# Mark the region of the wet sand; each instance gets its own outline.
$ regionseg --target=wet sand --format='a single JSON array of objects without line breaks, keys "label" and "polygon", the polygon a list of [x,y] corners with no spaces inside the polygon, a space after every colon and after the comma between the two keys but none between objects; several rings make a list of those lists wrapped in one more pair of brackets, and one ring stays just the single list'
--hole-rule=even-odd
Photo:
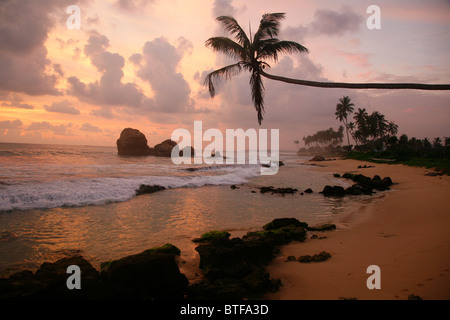
[{"label": "wet sand", "polygon": [[[309,239],[302,243],[293,243],[283,247],[281,255],[272,262],[268,269],[272,277],[282,279],[283,287],[277,292],[266,295],[264,299],[285,300],[312,300],[352,298],[363,300],[370,299],[405,300],[412,294],[425,299],[450,299],[450,234],[448,230],[450,223],[450,176],[424,176],[428,169],[400,165],[376,164],[353,160],[320,161],[320,167],[310,168],[318,171],[342,174],[346,172],[360,173],[367,176],[372,177],[376,174],[382,177],[388,176],[399,185],[392,186],[393,191],[377,193],[378,200],[364,203],[350,210],[343,220],[338,223],[336,231],[320,232],[309,232],[327,239]],[[314,255],[322,251],[328,251],[332,256],[328,261],[314,263],[285,262],[288,256]],[[367,268],[372,265],[380,266],[380,275],[381,289],[368,290],[366,282],[371,275],[367,273]],[[357,169],[358,165],[373,165],[373,168]]]}]

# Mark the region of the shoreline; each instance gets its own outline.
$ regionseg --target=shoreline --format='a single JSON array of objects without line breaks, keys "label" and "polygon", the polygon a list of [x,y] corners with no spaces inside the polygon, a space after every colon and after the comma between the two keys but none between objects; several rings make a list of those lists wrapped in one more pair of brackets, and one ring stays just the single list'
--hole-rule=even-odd
[{"label": "shoreline", "polygon": [[[353,215],[357,215],[361,209],[365,210],[363,219],[354,218],[350,225],[339,226],[335,231],[321,233],[326,239],[308,239],[302,243],[292,243],[283,247],[280,255],[266,268],[273,278],[281,278],[283,285],[277,292],[268,294],[263,298],[270,300],[329,300],[355,298],[363,300],[406,300],[411,294],[426,299],[450,299],[450,238],[447,230],[450,220],[450,210],[447,204],[450,193],[450,180],[448,176],[438,177],[423,176],[427,169],[400,165],[377,164],[370,168],[358,169],[359,165],[369,164],[368,162],[353,160],[334,160],[320,163],[321,167],[315,166],[310,170],[342,174],[346,172],[360,173],[369,176],[389,176],[398,184],[393,186],[394,191],[384,192],[381,201],[372,201],[353,210]],[[308,264],[295,262],[285,262],[288,256],[312,255],[327,250],[333,257],[325,262]],[[366,282],[371,274],[365,273],[370,265],[379,265],[381,272],[381,289],[368,290]]]}]

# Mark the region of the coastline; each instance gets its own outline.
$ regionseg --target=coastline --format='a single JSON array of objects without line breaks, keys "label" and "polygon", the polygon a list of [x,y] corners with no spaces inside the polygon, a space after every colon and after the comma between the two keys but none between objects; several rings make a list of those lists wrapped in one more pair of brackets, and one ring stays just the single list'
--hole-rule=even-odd
[{"label": "coastline", "polygon": [[[302,243],[292,243],[283,247],[280,255],[266,268],[273,278],[281,278],[283,285],[277,292],[268,294],[263,298],[271,300],[329,300],[355,298],[363,300],[406,300],[411,294],[426,299],[450,299],[450,238],[447,230],[450,220],[450,209],[447,204],[450,193],[450,178],[446,176],[425,176],[427,169],[400,165],[378,164],[366,169],[356,169],[367,162],[352,160],[337,160],[321,162],[310,170],[342,174],[346,172],[360,173],[371,177],[376,174],[382,177],[389,176],[399,185],[392,186],[395,191],[384,192],[382,201],[370,201],[361,205],[353,214],[354,218],[350,224],[345,221],[334,231],[315,234],[326,236],[326,239],[308,239]],[[329,252],[333,257],[325,262],[308,264],[295,262],[285,262],[288,256],[312,255],[324,251]],[[366,283],[369,276],[366,271],[370,265],[379,265],[381,272],[381,289],[368,290]],[[358,214],[365,210],[363,219],[359,219]]]}]

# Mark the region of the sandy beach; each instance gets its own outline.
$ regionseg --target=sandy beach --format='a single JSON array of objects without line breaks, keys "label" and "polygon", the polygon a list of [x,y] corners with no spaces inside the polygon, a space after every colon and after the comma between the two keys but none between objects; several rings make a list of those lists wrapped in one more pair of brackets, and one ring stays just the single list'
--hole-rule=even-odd
[{"label": "sandy beach", "polygon": [[[268,268],[272,278],[281,278],[283,287],[275,293],[266,295],[265,299],[296,300],[311,300],[353,298],[361,300],[369,299],[406,300],[411,294],[425,299],[450,299],[450,237],[447,229],[450,224],[450,209],[449,205],[450,187],[450,178],[446,176],[424,176],[428,169],[401,165],[375,164],[352,160],[337,160],[332,161],[317,162],[320,166],[311,168],[311,170],[342,174],[346,172],[359,173],[371,177],[377,174],[382,177],[390,176],[397,185],[392,186],[393,191],[384,192],[382,199],[353,208],[343,221],[339,222],[335,231],[322,232],[311,232],[327,239],[308,239],[302,243],[293,243],[283,247],[281,255],[274,260]],[[326,250],[333,256],[325,262],[311,263],[287,262],[286,257],[291,256],[312,255]],[[370,265],[379,265],[381,273],[381,289],[368,290],[366,283],[371,274],[365,273]],[[356,169],[360,165],[374,165],[372,168]],[[364,213],[364,219],[357,219]]]}]

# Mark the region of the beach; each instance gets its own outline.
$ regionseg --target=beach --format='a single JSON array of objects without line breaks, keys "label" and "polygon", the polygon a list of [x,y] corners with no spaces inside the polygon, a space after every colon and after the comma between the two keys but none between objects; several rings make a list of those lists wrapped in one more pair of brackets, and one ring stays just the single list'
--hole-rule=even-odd
[{"label": "beach", "polygon": [[[283,247],[281,255],[275,259],[267,269],[273,278],[280,278],[284,286],[276,292],[266,295],[265,299],[296,300],[344,299],[354,298],[361,299],[406,300],[411,294],[424,299],[450,299],[450,237],[448,231],[450,216],[449,198],[450,194],[450,180],[448,176],[424,176],[428,169],[398,165],[368,163],[354,160],[319,161],[320,167],[310,168],[314,171],[334,173],[360,173],[370,177],[377,175],[382,177],[389,176],[397,184],[392,187],[393,191],[382,192],[384,198],[347,210],[353,210],[344,220],[337,223],[337,230],[326,232],[314,232],[327,239],[309,239],[301,243],[293,243]],[[322,251],[328,252],[333,256],[325,262],[313,263],[285,262],[288,256],[314,255]],[[372,275],[365,272],[370,265],[380,266],[380,275],[381,289],[369,290],[365,282]],[[361,165],[374,166],[370,168],[356,169]]]},{"label": "beach", "polygon": [[[274,219],[294,218],[311,226],[335,224],[337,228],[331,231],[307,231],[306,240],[280,246],[280,252],[265,269],[272,279],[280,279],[282,286],[275,292],[263,295],[261,299],[278,300],[355,299],[407,299],[411,296],[427,299],[450,299],[450,243],[447,231],[450,215],[448,204],[450,181],[448,176],[426,176],[427,169],[407,166],[334,159],[314,162],[293,152],[282,154],[283,165],[275,176],[259,176],[259,167],[243,165],[225,166],[173,167],[169,160],[152,157],[136,158],[119,158],[113,148],[100,149],[64,147],[10,145],[3,155],[2,207],[18,209],[2,211],[0,216],[2,240],[0,246],[1,278],[26,270],[36,271],[44,263],[81,255],[99,271],[102,263],[132,255],[169,243],[182,250],[177,265],[192,285],[203,279],[203,270],[199,269],[200,257],[193,239],[213,230],[230,232],[230,238],[241,238],[249,232],[258,231]],[[355,173],[370,177],[390,177],[394,183],[389,190],[365,195],[338,197],[327,197],[320,193],[326,185],[348,187],[354,182],[334,174]],[[332,257],[324,262],[301,263],[294,261],[287,262],[287,257],[319,254],[327,251]],[[374,265],[380,268],[381,289],[369,290],[366,284],[368,267]],[[156,182],[168,188],[151,194],[132,195],[141,183],[152,184]],[[297,190],[283,195],[261,190],[273,187]]]}]

